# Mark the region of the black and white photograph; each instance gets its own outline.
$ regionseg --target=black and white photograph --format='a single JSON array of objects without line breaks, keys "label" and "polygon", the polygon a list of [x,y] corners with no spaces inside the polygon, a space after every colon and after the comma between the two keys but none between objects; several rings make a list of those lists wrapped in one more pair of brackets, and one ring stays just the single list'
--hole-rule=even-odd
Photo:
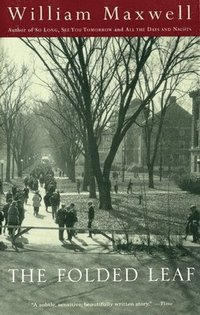
[{"label": "black and white photograph", "polygon": [[199,289],[200,277],[200,240],[199,235],[200,203],[200,36],[104,36],[79,36],[36,37],[0,37],[0,208],[0,274],[1,288],[0,313],[9,315],[16,314],[75,314],[92,315],[115,314],[158,315],[163,314],[192,315],[200,313]]}]

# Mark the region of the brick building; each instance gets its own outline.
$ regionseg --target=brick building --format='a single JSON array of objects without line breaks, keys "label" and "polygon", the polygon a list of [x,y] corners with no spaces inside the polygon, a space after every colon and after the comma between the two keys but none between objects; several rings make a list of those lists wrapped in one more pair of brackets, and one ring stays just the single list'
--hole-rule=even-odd
[{"label": "brick building", "polygon": [[197,90],[190,93],[190,97],[192,98],[192,128],[191,132],[192,136],[191,145],[191,151],[190,149],[191,155],[191,174],[195,175],[199,177],[200,177],[200,90]]},{"label": "brick building", "polygon": [[[185,169],[190,167],[190,157],[191,137],[192,115],[176,102],[176,97],[171,97],[171,103],[166,113],[159,145],[156,162],[155,163],[155,168],[159,169],[162,162],[162,168],[166,170],[170,168],[174,169],[181,168]],[[146,169],[146,149],[144,139],[144,116],[142,112],[138,117],[136,122],[128,131],[118,150],[113,164],[122,168],[122,164],[125,164],[126,169],[132,169],[136,166],[142,169]],[[100,160],[103,161],[111,145],[112,133],[112,124],[114,127],[114,121],[109,128],[103,132],[102,139],[99,150],[100,154]],[[127,114],[128,115],[132,115],[140,105],[141,101],[138,99],[134,99]],[[153,142],[157,132],[157,127],[155,127],[152,142]],[[159,120],[159,111],[156,115],[155,123],[156,123],[156,119]],[[200,147],[199,149],[199,159],[200,157]]]},{"label": "brick building", "polygon": [[[171,103],[166,113],[159,144],[158,149],[157,158],[155,162],[155,167],[160,168],[161,167],[166,170],[170,168],[174,169],[181,168],[189,168],[190,162],[191,131],[192,119],[192,115],[179,105],[178,105],[176,101],[176,97],[171,97]],[[146,168],[146,161],[145,132],[144,128],[145,120],[143,123],[135,124],[131,127],[127,134],[126,141],[126,164],[129,166],[133,165],[142,168]],[[154,143],[157,132],[159,117],[160,115],[158,111],[154,122],[155,124],[154,131],[152,135],[152,143]]]}]

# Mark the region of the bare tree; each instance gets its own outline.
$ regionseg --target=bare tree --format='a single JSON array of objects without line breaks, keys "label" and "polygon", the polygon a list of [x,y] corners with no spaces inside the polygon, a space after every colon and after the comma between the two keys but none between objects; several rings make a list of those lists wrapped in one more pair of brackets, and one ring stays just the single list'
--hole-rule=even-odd
[{"label": "bare tree", "polygon": [[[1,48],[0,51],[0,71],[1,75],[0,80],[0,127],[4,124],[5,118],[4,112],[4,108],[2,104],[3,100],[3,98],[6,94],[11,89],[13,85],[17,86],[18,81],[22,80],[22,79],[24,75],[27,70],[26,70],[24,66],[22,70],[23,71],[17,72],[16,67],[8,58],[6,55],[6,51]],[[7,118],[8,120],[11,116],[16,114],[14,109],[10,111],[9,116],[7,113]]]},{"label": "bare tree", "polygon": [[28,166],[32,157],[36,151],[37,143],[37,136],[36,121],[35,117],[31,112],[25,113],[21,111],[20,111],[17,116],[15,120],[15,123],[13,128],[12,145],[12,150],[14,158],[15,161],[17,166],[18,176],[20,177],[22,176],[23,166],[24,168]]},{"label": "bare tree", "polygon": [[[42,104],[42,107],[35,113],[40,117],[47,118],[50,124],[55,126],[58,129],[60,136],[56,138],[56,143],[52,132],[48,131],[49,135],[55,143],[57,148],[60,147],[59,152],[60,152],[59,159],[57,155],[57,160],[62,167],[65,168],[66,173],[65,159],[67,158],[67,165],[68,173],[69,177],[75,180],[75,172],[74,165],[76,157],[72,153],[78,154],[82,154],[84,158],[84,166],[83,191],[88,191],[89,186],[89,194],[90,198],[96,198],[96,188],[94,175],[92,169],[91,161],[89,152],[89,148],[86,128],[80,116],[78,116],[76,111],[72,105],[71,106],[67,97],[57,88],[53,87],[47,83],[43,82],[53,95],[53,96],[48,102],[40,100],[38,102]],[[101,133],[99,129],[98,136],[99,140],[99,144],[101,140]],[[67,145],[68,150],[63,147]],[[104,124],[106,125],[107,121],[105,119]],[[103,131],[103,124],[100,129]],[[45,119],[41,122],[44,123]],[[62,139],[64,135],[65,139]]]},{"label": "bare tree", "polygon": [[[48,70],[58,86],[70,101],[76,110],[78,115],[82,120],[86,128],[92,167],[98,185],[100,201],[100,208],[108,209],[112,208],[110,191],[110,183],[109,179],[111,167],[115,156],[121,142],[129,129],[136,120],[140,113],[154,96],[166,78],[171,76],[173,70],[173,75],[176,68],[181,62],[196,58],[198,54],[197,45],[200,43],[198,38],[173,38],[165,39],[152,37],[124,38],[61,38],[46,38],[28,39],[22,38],[23,42],[34,51]],[[155,84],[132,115],[127,115],[132,99],[140,80],[142,70],[147,62],[151,55],[156,55],[158,63],[159,73],[155,79]],[[116,118],[116,126],[112,138],[112,142],[102,167],[100,163],[98,147],[98,134],[105,119],[109,121],[115,112]],[[63,73],[65,80],[60,80],[60,72]]]},{"label": "bare tree", "polygon": [[73,108],[66,104],[67,100],[60,95],[56,94],[48,102],[40,101],[41,105],[34,110],[34,112],[39,118],[47,132],[50,138],[54,145],[54,150],[52,146],[51,150],[55,158],[59,163],[61,167],[67,174],[72,181],[75,182],[75,163],[77,159],[80,154],[80,143],[79,132],[77,132],[77,115]]},{"label": "bare tree", "polygon": [[[159,149],[161,150],[163,143],[162,132],[168,110],[174,103],[176,98],[172,97],[175,91],[180,98],[189,92],[190,87],[188,84],[184,86],[184,81],[189,82],[197,76],[199,75],[199,61],[198,55],[193,58],[187,58],[177,65],[176,69],[171,71],[170,75],[166,77],[162,84],[156,93],[156,97],[152,98],[149,102],[148,106],[143,111],[143,126],[146,159],[146,163],[148,171],[149,181],[149,187],[154,189],[154,167],[157,157]],[[141,99],[144,99],[150,92],[155,84],[156,71],[160,71],[160,69],[156,70],[157,60],[150,58],[143,69],[142,74],[143,82],[141,79],[138,89],[138,94]],[[162,156],[160,156],[160,179],[162,176]]]},{"label": "bare tree", "polygon": [[27,90],[28,84],[27,73],[27,69],[23,66],[19,73],[16,68],[17,67],[12,67],[12,75],[10,72],[8,77],[6,77],[7,83],[5,83],[5,86],[10,88],[6,88],[0,99],[1,117],[2,122],[0,127],[1,127],[4,134],[5,140],[6,142],[7,152],[6,181],[10,181],[10,177],[11,155],[11,144],[13,136],[15,122],[18,114],[21,109],[25,104],[25,93]]}]

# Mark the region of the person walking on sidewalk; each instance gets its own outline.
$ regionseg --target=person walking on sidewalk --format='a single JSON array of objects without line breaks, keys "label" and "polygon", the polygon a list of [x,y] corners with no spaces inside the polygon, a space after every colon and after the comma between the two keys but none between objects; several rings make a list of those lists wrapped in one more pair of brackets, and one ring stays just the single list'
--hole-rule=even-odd
[{"label": "person walking on sidewalk", "polygon": [[59,205],[59,197],[57,193],[55,191],[50,198],[50,202],[52,210],[52,215],[53,221],[56,217],[56,213]]},{"label": "person walking on sidewalk", "polygon": [[4,219],[4,214],[2,210],[0,212],[0,236],[2,233],[2,227]]},{"label": "person walking on sidewalk", "polygon": [[[74,223],[73,227],[75,224],[76,222],[77,224],[78,220],[76,208],[74,203],[71,203],[70,206],[72,213],[73,211],[74,217]],[[78,233],[74,230],[71,232],[73,232],[73,236],[76,236],[77,234]]]},{"label": "person walking on sidewalk", "polygon": [[39,191],[36,191],[32,199],[33,202],[34,214],[37,218],[38,215],[40,206],[41,206],[41,202],[42,198],[40,194],[39,195]]},{"label": "person walking on sidewalk", "polygon": [[5,205],[4,205],[2,210],[4,214],[4,219],[5,219],[3,232],[4,232],[5,235],[6,228],[8,221],[8,211],[10,206],[12,202],[12,198],[10,198]]},{"label": "person walking on sidewalk", "polygon": [[[12,201],[12,202],[9,208],[8,213],[8,225],[12,226],[16,226],[19,225],[19,214],[17,206],[17,202],[16,201]],[[9,234],[12,237],[14,237],[16,229],[15,227],[10,227],[8,228]]]},{"label": "person walking on sidewalk", "polygon": [[[71,208],[73,207],[67,207],[66,218],[66,225],[68,237],[68,239],[71,243],[72,237],[73,235],[74,237],[74,230],[71,228],[73,228],[75,223],[77,219],[73,209]],[[71,229],[68,229],[69,228]]]},{"label": "person walking on sidewalk", "polygon": [[58,224],[59,228],[62,228],[60,229],[59,230],[59,239],[60,241],[64,241],[64,228],[66,221],[66,210],[64,202],[62,205],[61,203],[61,208],[57,211],[56,216],[56,224]]},{"label": "person walking on sidewalk", "polygon": [[13,197],[12,192],[9,190],[6,195],[6,202],[7,202],[11,199],[12,201]]},{"label": "person walking on sidewalk", "polygon": [[29,197],[29,188],[28,187],[24,187],[23,191],[24,193],[24,201],[26,205],[27,205],[27,204]]},{"label": "person walking on sidewalk", "polygon": [[92,233],[91,229],[92,227],[92,223],[94,219],[94,207],[92,202],[88,202],[88,223],[89,233],[89,237],[92,237]]},{"label": "person walking on sidewalk", "polygon": [[50,199],[51,197],[51,195],[48,191],[43,198],[45,206],[46,212],[48,212],[48,207],[52,206],[51,205]]},{"label": "person walking on sidewalk", "polygon": [[12,196],[13,200],[14,200],[17,193],[17,187],[18,186],[14,185],[12,187]]}]

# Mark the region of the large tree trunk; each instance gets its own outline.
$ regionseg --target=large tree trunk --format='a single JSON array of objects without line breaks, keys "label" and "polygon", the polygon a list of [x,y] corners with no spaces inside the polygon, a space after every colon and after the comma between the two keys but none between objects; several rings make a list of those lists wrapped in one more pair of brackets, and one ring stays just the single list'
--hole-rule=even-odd
[{"label": "large tree trunk", "polygon": [[88,191],[88,189],[90,178],[90,169],[88,155],[85,155],[84,162],[84,174],[83,181],[82,190],[84,191]]},{"label": "large tree trunk", "polygon": [[99,185],[99,208],[102,209],[111,210],[112,208],[111,196],[110,189],[110,182],[104,180],[102,185]]},{"label": "large tree trunk", "polygon": [[88,191],[88,186],[89,188],[89,197],[94,199],[97,197],[96,194],[96,185],[94,173],[92,167],[91,158],[89,152],[88,144],[87,142],[84,146],[85,155],[84,166],[84,173],[83,184],[83,188],[82,186],[83,191]]},{"label": "large tree trunk", "polygon": [[10,175],[11,159],[11,149],[10,142],[11,141],[7,140],[7,158],[6,173],[6,181],[9,182],[10,182]]},{"label": "large tree trunk", "polygon": [[102,171],[101,170],[98,149],[95,137],[92,137],[90,141],[89,139],[90,150],[91,168],[96,179],[98,185],[99,195],[99,207],[100,209],[111,210],[112,208],[111,198],[110,187],[110,181],[109,179],[110,169],[107,169],[107,173],[103,175]]},{"label": "large tree trunk", "polygon": [[96,194],[96,185],[95,178],[93,173],[90,159],[87,157],[85,157],[84,171],[83,188],[82,186],[83,191],[88,191],[88,186],[89,188],[89,197],[95,199],[97,197]]},{"label": "large tree trunk", "polygon": [[148,184],[149,188],[154,188],[154,168],[152,164],[148,165],[150,164],[147,165],[148,169]]},{"label": "large tree trunk", "polygon": [[96,186],[95,177],[91,174],[90,173],[90,177],[89,190],[89,197],[95,199],[97,198],[96,193]]},{"label": "large tree trunk", "polygon": [[96,194],[96,185],[95,178],[92,165],[90,155],[88,155],[89,157],[88,161],[89,169],[89,197],[95,199],[97,197]]},{"label": "large tree trunk", "polygon": [[15,163],[14,154],[12,157],[12,179],[14,179],[15,171]]}]

